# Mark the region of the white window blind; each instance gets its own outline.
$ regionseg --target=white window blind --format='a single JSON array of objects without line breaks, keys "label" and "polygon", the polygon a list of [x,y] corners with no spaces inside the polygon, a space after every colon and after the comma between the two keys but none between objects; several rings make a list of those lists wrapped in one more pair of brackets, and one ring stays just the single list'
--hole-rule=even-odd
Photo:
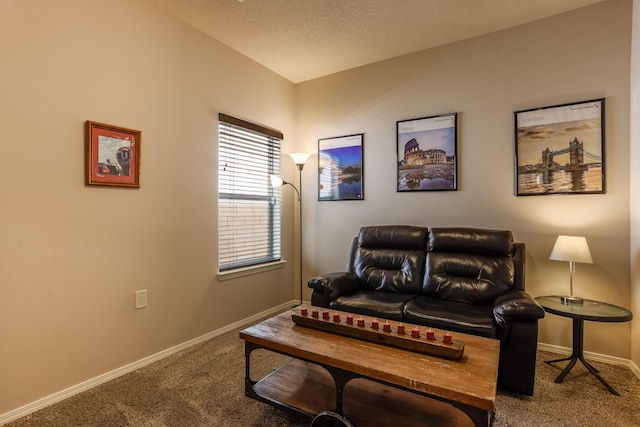
[{"label": "white window blind", "polygon": [[280,175],[280,146],[283,135],[279,132],[219,113],[219,197],[218,202],[219,270],[222,271],[280,260],[281,256],[280,225],[280,191],[274,190],[270,183],[270,175]]}]

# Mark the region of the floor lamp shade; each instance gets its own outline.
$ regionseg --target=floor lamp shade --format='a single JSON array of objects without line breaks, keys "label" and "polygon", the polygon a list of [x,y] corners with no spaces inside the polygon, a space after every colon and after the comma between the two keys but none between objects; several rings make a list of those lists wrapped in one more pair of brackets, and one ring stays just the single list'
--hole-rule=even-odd
[{"label": "floor lamp shade", "polygon": [[303,167],[310,156],[310,154],[306,153],[290,153],[289,155],[293,160],[300,171]]},{"label": "floor lamp shade", "polygon": [[569,262],[570,282],[570,296],[561,296],[561,301],[565,304],[581,305],[583,301],[582,299],[573,295],[573,276],[575,272],[575,263],[593,263],[593,261],[586,238],[582,236],[575,236],[559,235],[548,259],[559,261]]},{"label": "floor lamp shade", "polygon": [[278,188],[283,186],[285,182],[281,177],[274,175],[270,175],[270,179],[272,187],[274,188]]}]

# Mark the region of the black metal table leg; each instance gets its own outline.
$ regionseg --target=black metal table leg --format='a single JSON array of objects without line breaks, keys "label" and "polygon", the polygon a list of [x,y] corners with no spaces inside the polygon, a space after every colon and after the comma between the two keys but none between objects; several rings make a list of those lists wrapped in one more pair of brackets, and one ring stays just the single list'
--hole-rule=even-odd
[{"label": "black metal table leg", "polygon": [[618,392],[611,386],[599,375],[599,371],[585,361],[583,353],[584,351],[583,345],[584,327],[584,320],[574,318],[573,321],[573,338],[572,336],[573,346],[572,355],[569,357],[544,362],[550,364],[563,361],[570,361],[555,380],[554,383],[561,383],[574,366],[578,360],[586,367],[589,372],[593,375],[613,394],[617,396],[620,396]]}]

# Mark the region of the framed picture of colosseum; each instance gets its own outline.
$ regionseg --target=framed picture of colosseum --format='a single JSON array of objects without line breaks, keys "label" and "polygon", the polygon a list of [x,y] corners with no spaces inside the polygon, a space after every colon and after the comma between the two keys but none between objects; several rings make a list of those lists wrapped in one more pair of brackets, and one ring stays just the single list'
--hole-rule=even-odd
[{"label": "framed picture of colosseum", "polygon": [[441,115],[401,121],[397,121],[397,192],[414,191],[448,191],[457,190],[457,113],[450,113]]},{"label": "framed picture of colosseum", "polygon": [[604,116],[605,99],[593,100],[514,112],[515,125],[516,157],[515,192],[516,196],[558,194],[584,194],[605,193],[605,168],[604,143],[605,139]]},{"label": "framed picture of colosseum", "polygon": [[355,200],[364,200],[363,163],[363,144],[364,134],[356,134],[346,136],[318,139],[318,201]]},{"label": "framed picture of colosseum", "polygon": [[85,147],[85,184],[101,186],[139,187],[140,151],[141,135],[140,131],[89,121],[87,121],[85,127],[86,134]]}]

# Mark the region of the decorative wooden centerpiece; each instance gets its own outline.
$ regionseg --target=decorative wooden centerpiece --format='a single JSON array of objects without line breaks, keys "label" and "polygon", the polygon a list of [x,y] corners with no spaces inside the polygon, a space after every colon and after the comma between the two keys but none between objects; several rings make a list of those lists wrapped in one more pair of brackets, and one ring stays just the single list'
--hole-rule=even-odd
[{"label": "decorative wooden centerpiece", "polygon": [[439,331],[428,328],[421,330],[419,326],[410,325],[409,329],[404,323],[386,320],[380,321],[374,318],[340,311],[299,306],[293,309],[291,315],[293,322],[299,325],[354,338],[395,347],[403,349],[454,360],[460,359],[464,351],[464,342],[453,340],[452,333]]}]

